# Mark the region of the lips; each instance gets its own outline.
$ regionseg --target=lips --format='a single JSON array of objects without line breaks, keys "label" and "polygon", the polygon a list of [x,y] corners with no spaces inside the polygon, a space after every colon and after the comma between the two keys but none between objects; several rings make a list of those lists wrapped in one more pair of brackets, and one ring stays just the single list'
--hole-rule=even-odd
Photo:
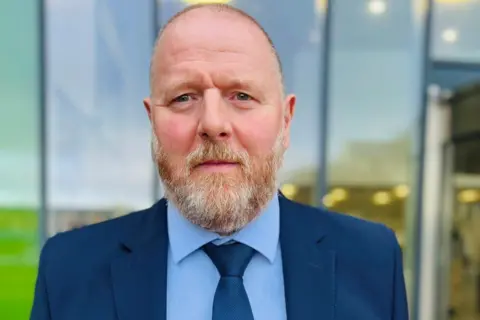
[{"label": "lips", "polygon": [[227,160],[221,160],[214,159],[210,160],[207,160],[199,161],[191,165],[193,169],[198,168],[212,169],[216,168],[220,169],[221,168],[226,168],[238,165],[241,163],[237,161]]},{"label": "lips", "polygon": [[208,160],[210,161],[205,161],[199,164],[200,165],[231,165],[238,164],[235,162],[228,161],[216,160]]}]

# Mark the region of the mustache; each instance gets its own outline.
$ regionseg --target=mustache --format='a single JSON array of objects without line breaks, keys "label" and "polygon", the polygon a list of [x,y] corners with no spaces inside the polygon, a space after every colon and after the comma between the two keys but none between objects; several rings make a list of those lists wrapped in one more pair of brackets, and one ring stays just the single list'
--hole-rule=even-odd
[{"label": "mustache", "polygon": [[249,159],[248,154],[244,151],[235,151],[231,149],[228,145],[224,143],[212,142],[206,142],[198,147],[198,148],[187,156],[187,166],[190,168],[194,168],[199,165],[205,162],[210,161],[222,161],[226,162],[237,163],[243,166],[249,166]]}]

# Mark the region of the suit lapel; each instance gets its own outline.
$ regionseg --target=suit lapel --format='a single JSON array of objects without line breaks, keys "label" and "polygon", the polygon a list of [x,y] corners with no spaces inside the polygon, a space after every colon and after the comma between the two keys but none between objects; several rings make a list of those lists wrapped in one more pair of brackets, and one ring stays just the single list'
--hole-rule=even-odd
[{"label": "suit lapel", "polygon": [[166,201],[161,199],[145,216],[141,223],[137,226],[136,232],[122,242],[121,247],[122,253],[112,262],[111,267],[114,297],[119,320],[132,320],[143,319],[166,320],[166,276],[168,245],[168,238],[166,216]]},{"label": "suit lapel", "polygon": [[282,254],[287,314],[287,319],[298,320],[312,320],[317,319],[334,320],[335,294],[335,252],[327,243],[327,229],[321,213],[317,210],[296,204],[280,196],[280,239]]}]

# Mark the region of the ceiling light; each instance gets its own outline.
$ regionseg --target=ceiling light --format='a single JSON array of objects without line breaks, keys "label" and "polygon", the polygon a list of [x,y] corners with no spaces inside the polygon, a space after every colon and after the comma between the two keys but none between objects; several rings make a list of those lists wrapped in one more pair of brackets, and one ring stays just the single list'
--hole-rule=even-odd
[{"label": "ceiling light", "polygon": [[409,192],[410,191],[408,186],[406,185],[400,185],[396,187],[395,186],[394,192],[395,196],[399,198],[405,198],[408,196]]},{"label": "ceiling light", "polygon": [[457,198],[458,198],[459,201],[463,203],[468,203],[479,202],[480,200],[480,192],[477,191],[472,189],[467,189],[469,190],[464,190],[459,193]]},{"label": "ceiling light", "polygon": [[298,187],[292,184],[284,184],[281,189],[281,192],[288,198],[294,198],[298,191]]},{"label": "ceiling light", "polygon": [[326,1],[328,0],[315,0],[315,8],[317,13],[324,14],[322,13],[326,12],[328,2]]},{"label": "ceiling light", "polygon": [[368,1],[368,11],[372,14],[376,15],[380,15],[385,13],[387,8],[386,2],[383,0],[372,0]]},{"label": "ceiling light", "polygon": [[346,199],[348,194],[346,190],[342,188],[336,188],[331,191],[331,195],[333,199],[335,202],[342,201]]},{"label": "ceiling light", "polygon": [[450,43],[455,43],[458,39],[458,33],[455,29],[449,28],[450,29],[445,29],[442,33],[442,38],[445,42]]},{"label": "ceiling light", "polygon": [[323,197],[322,202],[323,203],[325,207],[329,208],[334,206],[335,205],[335,201],[332,196],[331,194],[328,194]]},{"label": "ceiling light", "polygon": [[382,191],[378,192],[376,192],[373,197],[373,201],[375,205],[386,205],[390,203],[391,201],[391,196],[388,192]]}]

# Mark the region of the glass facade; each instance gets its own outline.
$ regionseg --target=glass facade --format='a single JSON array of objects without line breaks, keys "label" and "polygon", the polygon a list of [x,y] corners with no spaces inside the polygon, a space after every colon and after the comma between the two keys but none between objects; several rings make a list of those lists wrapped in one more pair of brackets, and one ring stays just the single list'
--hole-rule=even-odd
[{"label": "glass facade", "polygon": [[451,70],[440,65],[431,82],[440,88],[445,94],[442,103],[451,109],[450,126],[451,135],[445,143],[445,156],[447,160],[445,164],[443,189],[444,207],[444,214],[441,224],[443,230],[438,251],[441,253],[439,278],[443,279],[438,286],[440,292],[445,293],[439,296],[439,311],[437,315],[438,319],[478,319],[480,315],[480,239],[478,231],[480,230],[480,75],[480,69],[460,70]]},{"label": "glass facade", "polygon": [[433,7],[432,42],[432,58],[436,60],[457,61],[467,63],[480,63],[480,38],[477,33],[480,28],[480,21],[478,18],[480,15],[480,2],[475,0],[436,0]]},{"label": "glass facade", "polygon": [[148,119],[141,100],[149,94],[148,75],[151,50],[155,32],[152,12],[154,5],[150,0],[134,1],[56,1],[48,0],[46,9],[47,77],[47,113],[48,129],[47,176],[49,225],[51,233],[98,221],[147,206],[152,202],[153,166],[151,162],[149,140],[150,133]]},{"label": "glass facade", "polygon": [[[297,106],[291,132],[291,142],[280,177],[283,194],[292,199],[385,224],[395,231],[404,252],[405,273],[413,320],[480,320],[480,242],[478,237],[480,194],[479,158],[480,142],[478,85],[480,81],[480,2],[475,0],[316,0],[312,1],[274,0],[216,0],[234,5],[255,17],[270,35],[282,60],[286,90],[297,95]],[[0,50],[0,217],[0,319],[26,319],[30,308],[39,249],[39,234],[53,235],[58,232],[97,222],[149,206],[162,193],[150,157],[150,127],[141,101],[149,92],[148,81],[151,50],[156,32],[174,14],[188,5],[206,1],[194,0],[138,0],[134,1],[100,0],[43,0],[44,21],[40,20],[39,1],[5,1],[0,6],[1,45]],[[422,206],[430,197],[432,187],[424,181],[425,157],[429,147],[425,138],[427,89],[431,84],[441,89],[441,103],[451,110],[451,121],[470,129],[457,136],[450,132],[444,146],[442,180],[442,218],[432,223]],[[40,141],[40,110],[46,110],[46,138]],[[425,272],[430,272],[428,287],[433,289],[427,302],[423,295]],[[431,230],[439,230],[433,242],[425,238]],[[41,37],[44,41],[44,61],[40,60]],[[46,163],[45,179],[41,179],[41,163]],[[46,73],[42,84],[40,70]],[[45,190],[46,200],[39,195]]]},{"label": "glass facade", "polygon": [[411,191],[416,189],[414,178],[419,159],[414,152],[420,138],[418,134],[419,112],[421,108],[421,82],[423,70],[422,40],[423,22],[419,17],[413,2],[400,0],[384,2],[337,0],[332,3],[332,22],[330,52],[330,70],[328,79],[327,124],[326,175],[329,192],[323,197],[323,204],[333,210],[382,223],[394,230],[405,255],[404,263],[406,280],[410,288],[413,274],[415,244],[406,228],[408,219],[416,219],[413,208]]},{"label": "glass facade", "polygon": [[438,267],[438,283],[436,287],[439,293],[436,301],[438,305],[434,318],[442,320],[453,319],[480,319],[480,239],[479,235],[480,226],[480,142],[480,40],[478,36],[480,5],[479,1],[456,1],[436,0],[432,9],[431,58],[433,62],[433,69],[428,83],[438,87],[442,94],[440,103],[450,109],[449,134],[444,144],[445,158],[442,196],[444,200],[442,209],[443,213],[440,225],[442,232],[440,237],[439,246],[435,249],[439,252]]},{"label": "glass facade", "polygon": [[33,0],[23,1],[1,1],[0,6],[0,38],[2,39],[0,47],[0,196],[0,319],[24,319],[28,318],[36,272],[39,249],[38,242],[38,218],[40,177],[39,150],[39,117],[41,102],[40,90],[39,9],[38,2]]}]

